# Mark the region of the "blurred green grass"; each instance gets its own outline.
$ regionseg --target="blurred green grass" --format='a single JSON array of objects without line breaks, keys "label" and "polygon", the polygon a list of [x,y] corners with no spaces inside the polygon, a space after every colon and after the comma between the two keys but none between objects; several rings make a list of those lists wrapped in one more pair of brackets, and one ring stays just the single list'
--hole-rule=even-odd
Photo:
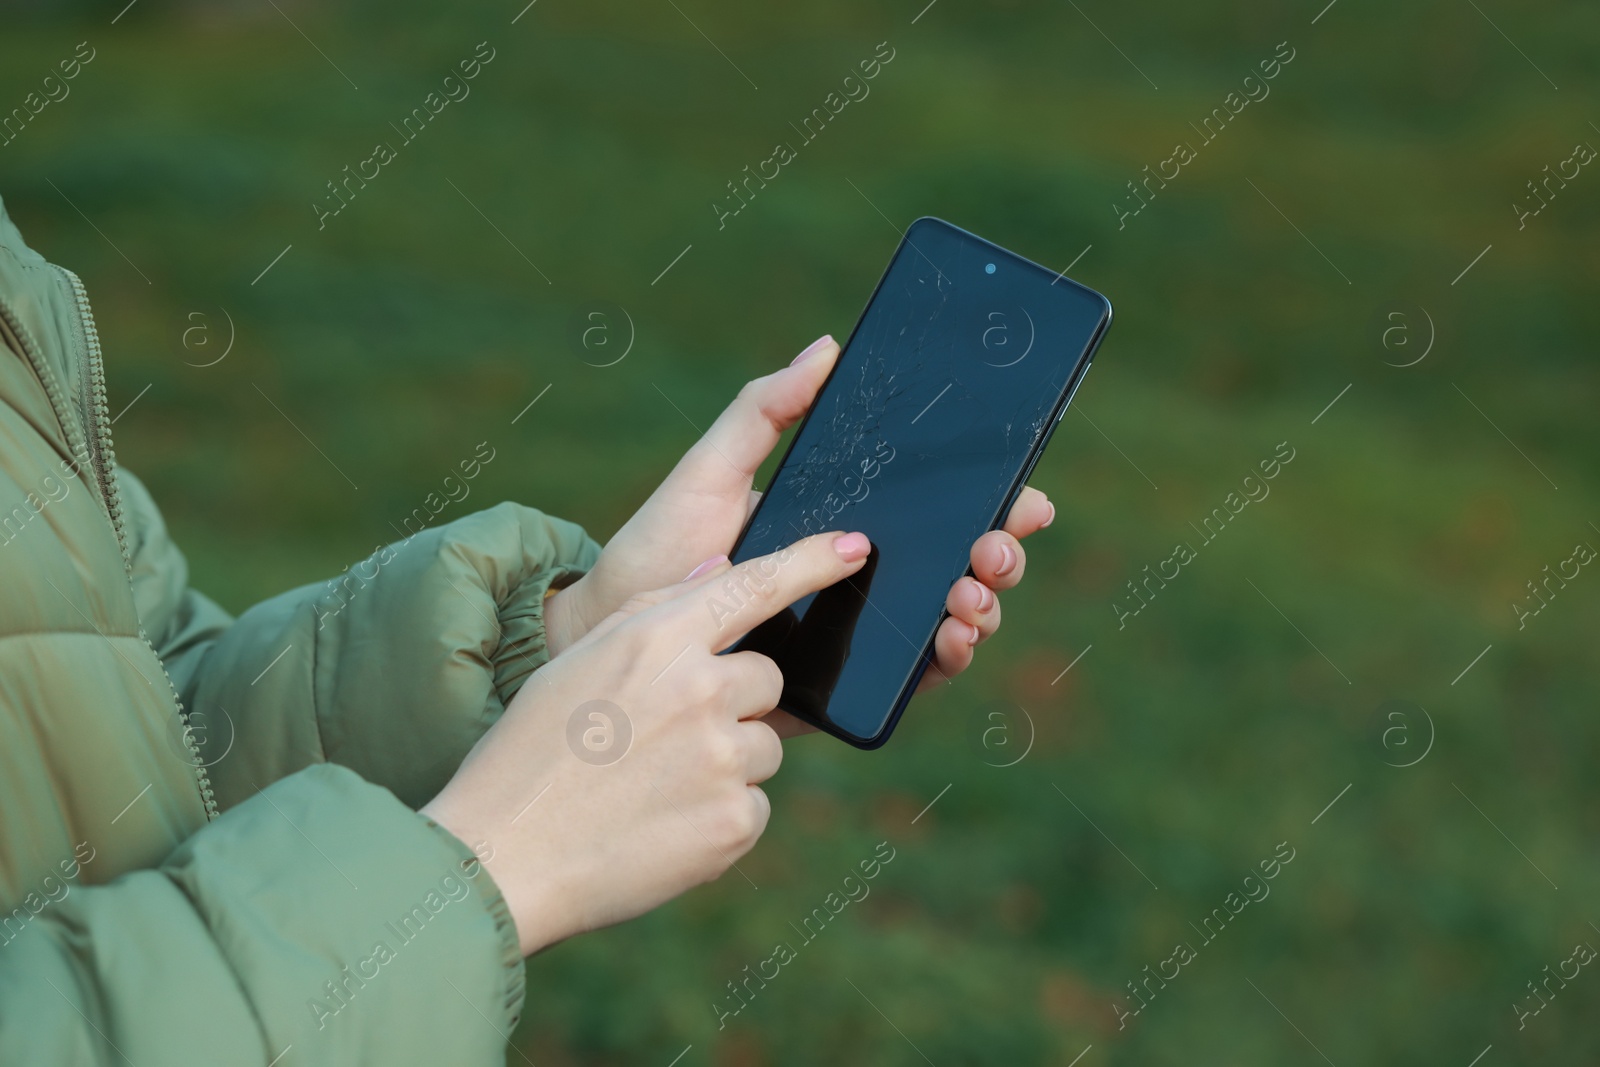
[{"label": "blurred green grass", "polygon": [[[1060,508],[981,663],[948,691],[919,701],[888,749],[867,755],[818,738],[791,745],[767,836],[736,877],[534,959],[518,1046],[538,1063],[685,1063],[1066,1063],[1092,1043],[1084,1063],[1317,1062],[1296,1026],[1336,1063],[1468,1062],[1485,1046],[1532,1063],[1592,1063],[1600,1050],[1586,978],[1519,1033],[1511,1003],[1598,920],[1595,653],[1600,580],[1582,575],[1521,632],[1509,607],[1530,580],[1596,533],[1595,306],[1600,179],[1584,173],[1520,233],[1507,203],[1592,129],[1598,14],[1579,6],[1426,4],[1402,9],[1323,4],[932,6],[826,3],[795,10],[722,4],[534,6],[464,5],[279,5],[360,88],[356,91],[271,6],[174,7],[18,9],[0,42],[0,106],[13,106],[85,38],[98,57],[0,156],[0,195],[33,246],[85,276],[107,346],[114,412],[151,386],[116,423],[119,457],[152,485],[204,589],[234,610],[363,556],[483,439],[499,452],[449,518],[509,497],[580,521],[605,538],[738,388],[824,331],[847,332],[907,221],[935,213],[1058,268],[1090,246],[1073,275],[1112,296],[1118,319],[1080,404],[1096,425],[1069,415],[1034,478]],[[320,233],[309,203],[483,39],[499,53],[471,87]],[[1151,606],[1119,632],[1110,601],[1285,439],[1297,459]],[[720,1032],[710,1006],[882,839],[900,852],[853,907]],[[752,205],[719,232],[708,204],[885,39],[897,57]],[[1298,858],[1125,1032],[1109,1005],[1285,839]],[[1297,59],[1121,232],[1110,203],[1284,39]],[[567,339],[571,317],[594,299],[621,304],[638,327],[635,349],[615,368],[589,367]],[[1377,744],[1379,704],[1397,697],[1426,707],[1438,734],[1414,768]],[[1384,312],[1421,305],[1439,327],[1434,351],[1414,368],[1385,366]],[[1009,770],[978,739],[999,699],[1027,708],[1038,730],[1032,752]],[[234,352],[210,369],[181,342],[197,311],[221,341],[223,308],[238,328]],[[361,488],[354,489],[261,398],[264,392]]]}]

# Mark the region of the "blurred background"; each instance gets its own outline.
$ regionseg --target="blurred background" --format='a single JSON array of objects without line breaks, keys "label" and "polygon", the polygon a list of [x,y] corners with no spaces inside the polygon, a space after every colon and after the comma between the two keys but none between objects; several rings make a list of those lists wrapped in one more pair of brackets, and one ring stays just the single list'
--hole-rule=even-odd
[{"label": "blurred background", "polygon": [[[1596,74],[1600,10],[1572,3],[1171,2],[903,0],[770,6],[726,2],[180,3],[6,4],[0,43],[0,111],[10,115],[67,58],[89,56],[64,96],[3,135],[0,196],[32,246],[85,277],[106,349],[119,459],[150,483],[203,589],[234,611],[364,557],[483,440],[497,455],[440,521],[511,498],[612,533],[745,380],[779,366],[823,331],[846,336],[906,224],[923,213],[947,218],[1108,294],[1118,317],[1090,378],[1033,478],[1059,507],[974,671],[914,705],[887,748],[867,754],[818,736],[791,745],[766,837],[735,875],[628,925],[561,945],[529,962],[529,1002],[510,1059],[547,1064],[1460,1064],[1590,1064],[1600,1057],[1600,972],[1530,990],[1600,938],[1595,634],[1600,631],[1600,572],[1577,561],[1600,546],[1595,351],[1600,224]],[[1285,441],[1295,457],[1211,544],[1190,532]],[[482,41],[494,57],[411,143],[392,130]],[[810,943],[793,930],[883,841],[895,859]],[[893,57],[813,143],[792,129],[884,43]],[[782,141],[799,156],[720,229],[715,203]],[[1185,540],[1200,554],[1123,625],[1113,605]],[[321,227],[314,206],[382,140],[398,154]],[[799,955],[720,1028],[715,1007],[782,942]],[[1274,856],[1294,856],[1212,940],[1201,925]],[[1176,178],[1132,189],[1183,144],[1195,152]]]}]

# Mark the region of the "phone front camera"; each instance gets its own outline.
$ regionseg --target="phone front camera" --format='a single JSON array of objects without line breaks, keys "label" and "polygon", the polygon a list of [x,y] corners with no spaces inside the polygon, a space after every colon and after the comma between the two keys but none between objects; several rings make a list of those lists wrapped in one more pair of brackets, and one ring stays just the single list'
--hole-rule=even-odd
[{"label": "phone front camera", "polygon": [[996,268],[994,263],[988,263],[985,268],[986,274],[993,274]]}]

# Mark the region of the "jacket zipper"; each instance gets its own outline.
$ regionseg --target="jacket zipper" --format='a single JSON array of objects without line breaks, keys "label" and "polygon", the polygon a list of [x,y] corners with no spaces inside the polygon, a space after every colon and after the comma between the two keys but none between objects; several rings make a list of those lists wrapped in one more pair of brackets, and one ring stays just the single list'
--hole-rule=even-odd
[{"label": "jacket zipper", "polygon": [[[82,450],[95,475],[105,508],[111,520],[131,590],[132,586],[132,567],[119,492],[115,477],[115,461],[101,350],[97,330],[84,285],[75,272],[59,267],[70,282],[78,307],[85,344],[81,375],[84,385],[80,399],[87,440]],[[197,785],[208,822],[217,818],[218,810],[208,773],[199,748],[193,737],[191,717],[159,654],[140,621],[139,634],[161,667],[182,724],[184,741],[193,762]]]}]

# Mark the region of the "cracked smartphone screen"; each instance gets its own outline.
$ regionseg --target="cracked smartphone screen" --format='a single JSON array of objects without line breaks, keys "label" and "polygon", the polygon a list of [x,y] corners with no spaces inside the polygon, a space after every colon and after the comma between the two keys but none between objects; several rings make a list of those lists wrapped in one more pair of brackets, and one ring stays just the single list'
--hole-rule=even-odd
[{"label": "cracked smartphone screen", "polygon": [[866,532],[874,547],[858,574],[801,601],[745,636],[734,649],[760,651],[776,660],[785,678],[780,707],[859,747],[873,747],[884,742],[930,659],[948,588],[968,570],[970,549],[977,537],[999,525],[1087,365],[1110,318],[1110,304],[1099,294],[939,220],[921,219],[912,225],[732,554],[735,563],[781,550],[803,537],[832,530]]}]

